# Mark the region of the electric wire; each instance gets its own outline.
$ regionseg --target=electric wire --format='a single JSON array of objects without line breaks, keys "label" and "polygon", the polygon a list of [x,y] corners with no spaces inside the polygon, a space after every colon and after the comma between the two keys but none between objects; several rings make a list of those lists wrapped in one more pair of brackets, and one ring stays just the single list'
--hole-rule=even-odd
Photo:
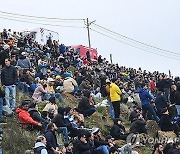
[{"label": "electric wire", "polygon": [[142,45],[147,46],[151,48],[155,48],[154,49],[162,51],[167,53],[176,55],[177,57],[177,55],[180,56],[180,53],[178,53],[170,51],[157,47],[147,44],[137,40],[130,38],[126,36],[113,31],[106,28],[97,24],[93,23],[92,24],[105,30],[117,35],[126,39],[129,40],[133,41]]},{"label": "electric wire", "polygon": [[174,58],[175,57],[171,57],[164,55],[160,54],[156,52],[150,51],[146,49],[141,48],[128,43],[120,40],[112,37],[108,35],[95,30],[91,28],[90,29],[95,32],[110,38],[117,41],[127,45],[130,46],[134,47],[135,48],[139,49],[146,52],[161,56],[167,58],[175,60],[180,61],[180,59]]},{"label": "electric wire", "polygon": [[26,17],[33,18],[44,19],[55,20],[53,19],[62,20],[73,20],[71,21],[75,20],[79,20],[83,21],[86,19],[72,19],[58,18],[54,18],[39,16],[35,16],[25,15],[13,13],[2,11],[0,11],[0,13],[13,15]]},{"label": "electric wire", "polygon": [[0,16],[1,19],[9,20],[21,22],[28,23],[37,24],[49,26],[62,27],[76,28],[84,28],[86,27],[75,26],[63,25],[55,24],[57,25],[53,24],[43,23],[37,22],[27,21],[23,20],[15,19],[4,17],[2,17]]}]

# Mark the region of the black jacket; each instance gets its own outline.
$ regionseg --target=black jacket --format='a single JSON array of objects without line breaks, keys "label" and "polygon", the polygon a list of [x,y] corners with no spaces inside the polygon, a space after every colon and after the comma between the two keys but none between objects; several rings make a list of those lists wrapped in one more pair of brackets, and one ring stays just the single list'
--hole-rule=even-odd
[{"label": "black jacket", "polygon": [[90,153],[88,152],[92,149],[89,143],[84,143],[79,140],[78,140],[74,142],[73,145],[73,150],[75,153],[79,153],[80,154],[84,152]]},{"label": "black jacket", "polygon": [[98,147],[102,145],[109,145],[109,143],[108,142],[103,140],[99,137],[94,137],[94,143],[95,147]]},{"label": "black jacket", "polygon": [[160,110],[167,107],[168,105],[166,100],[164,96],[162,95],[158,95],[155,100],[155,104],[157,109]]},{"label": "black jacket", "polygon": [[47,148],[48,154],[54,154],[54,153],[51,149],[52,146],[55,150],[58,146],[57,141],[57,139],[55,134],[56,133],[50,130],[49,130],[45,133],[45,137],[47,141]]},{"label": "black jacket", "polygon": [[159,122],[159,124],[162,132],[163,131],[173,131],[173,123],[172,125],[171,120],[169,116],[170,115],[163,114]]},{"label": "black jacket", "polygon": [[136,121],[135,119],[130,128],[130,132],[133,133],[134,133],[138,132],[138,130],[143,128],[144,126],[145,128],[146,122],[145,121],[140,119],[136,119]]},{"label": "black jacket", "polygon": [[16,85],[17,83],[17,71],[15,67],[10,65],[9,67],[5,67],[2,69],[1,76],[1,81],[2,85],[8,86],[11,85]]},{"label": "black jacket", "polygon": [[82,110],[86,110],[91,108],[92,107],[89,103],[89,99],[87,97],[83,97],[80,101],[78,105],[78,109],[79,109],[81,113]]},{"label": "black jacket", "polygon": [[119,139],[120,135],[124,135],[125,133],[125,127],[122,125],[114,124],[111,129],[110,132],[111,136],[115,139]]},{"label": "black jacket", "polygon": [[60,114],[57,114],[52,120],[52,122],[56,124],[57,127],[71,127],[71,124],[65,124],[64,121],[64,116]]},{"label": "black jacket", "polygon": [[47,121],[41,117],[41,114],[34,108],[29,108],[29,110],[28,111],[33,120],[38,121],[36,122],[41,122],[42,123],[43,122],[48,123],[48,121]]},{"label": "black jacket", "polygon": [[175,103],[176,105],[180,105],[180,91],[178,89],[175,93]]}]

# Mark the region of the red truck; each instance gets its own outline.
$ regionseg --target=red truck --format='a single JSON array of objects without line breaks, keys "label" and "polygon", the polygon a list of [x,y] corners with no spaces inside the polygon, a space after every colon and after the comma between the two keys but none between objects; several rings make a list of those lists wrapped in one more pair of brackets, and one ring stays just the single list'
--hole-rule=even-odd
[{"label": "red truck", "polygon": [[[87,57],[86,54],[89,49],[90,48],[82,45],[72,45],[71,48],[74,49],[75,52],[76,50],[77,54],[78,52],[81,57],[82,58]],[[90,53],[90,57],[92,61],[97,61],[98,58],[98,54],[97,49],[91,48]]]}]

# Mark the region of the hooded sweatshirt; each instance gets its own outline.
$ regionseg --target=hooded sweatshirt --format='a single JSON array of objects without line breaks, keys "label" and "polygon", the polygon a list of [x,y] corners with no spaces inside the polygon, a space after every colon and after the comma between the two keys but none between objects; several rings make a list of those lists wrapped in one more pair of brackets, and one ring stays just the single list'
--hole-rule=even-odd
[{"label": "hooded sweatshirt", "polygon": [[[39,154],[48,154],[47,149],[46,151],[46,146],[41,142],[37,142],[36,144],[35,142],[35,146],[34,149],[38,149],[38,148],[42,147],[41,153]],[[44,147],[44,148],[43,149],[43,147]]]}]

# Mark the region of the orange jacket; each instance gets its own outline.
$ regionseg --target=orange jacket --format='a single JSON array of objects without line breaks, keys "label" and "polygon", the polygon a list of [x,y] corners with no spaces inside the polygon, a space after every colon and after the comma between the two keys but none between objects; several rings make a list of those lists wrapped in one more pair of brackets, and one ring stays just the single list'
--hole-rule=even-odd
[{"label": "orange jacket", "polygon": [[20,108],[17,108],[16,111],[17,115],[18,113],[18,118],[21,124],[29,124],[38,125],[38,122],[33,120],[30,116],[29,112]]}]

